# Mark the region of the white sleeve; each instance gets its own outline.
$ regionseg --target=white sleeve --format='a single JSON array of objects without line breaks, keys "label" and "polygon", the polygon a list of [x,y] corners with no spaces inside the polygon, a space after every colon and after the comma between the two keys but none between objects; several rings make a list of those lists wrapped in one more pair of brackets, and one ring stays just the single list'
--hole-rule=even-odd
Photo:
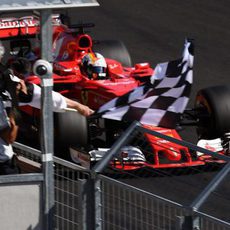
[{"label": "white sleeve", "polygon": [[[65,112],[63,111],[67,108],[67,104],[65,99],[60,93],[53,91],[52,90],[53,107],[53,111],[56,112]],[[41,87],[35,84],[33,84],[34,88],[33,92],[33,96],[31,102],[27,103],[20,103],[19,105],[21,106],[26,105],[30,105],[32,107],[40,109],[41,107]]]},{"label": "white sleeve", "polygon": [[67,104],[65,99],[60,93],[53,91],[52,90],[53,106],[53,111],[56,112],[64,112],[67,107]]}]

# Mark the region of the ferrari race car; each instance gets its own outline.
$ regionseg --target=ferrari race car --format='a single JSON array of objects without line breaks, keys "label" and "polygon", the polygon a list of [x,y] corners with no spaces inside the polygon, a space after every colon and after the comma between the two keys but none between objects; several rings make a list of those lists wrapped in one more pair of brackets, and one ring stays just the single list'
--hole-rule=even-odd
[{"label": "ferrari race car", "polygon": [[[152,68],[149,63],[138,63],[133,66],[128,51],[122,42],[113,40],[105,41],[96,41],[88,34],[84,32],[85,28],[93,27],[93,24],[80,24],[71,26],[64,23],[60,15],[53,15],[53,72],[54,90],[69,98],[79,101],[97,111],[109,102],[126,95],[133,96],[136,89],[142,89],[150,94],[159,87],[162,81],[156,78],[154,84],[150,84],[157,71]],[[70,110],[64,113],[54,113],[55,145],[60,156],[64,148],[70,149],[71,160],[88,167],[102,158],[113,144],[132,123],[133,119],[112,119],[116,110],[103,111],[102,115],[97,114],[86,119],[75,111]],[[216,86],[200,90],[197,94],[194,108],[190,110],[184,108],[182,113],[177,114],[176,124],[173,129],[164,122],[158,122],[153,125],[148,123],[142,125],[147,129],[153,130],[176,139],[182,140],[176,128],[185,125],[192,125],[197,126],[200,146],[206,148],[223,155],[228,155],[230,123],[228,118],[230,110],[229,106],[230,88],[226,86]],[[145,132],[143,136],[144,147],[130,144],[122,148],[118,154],[111,159],[110,167],[119,169],[130,170],[145,167],[157,168],[178,167],[183,167],[203,165],[208,162],[218,160],[197,152],[191,152],[188,148],[149,134]],[[39,18],[32,16],[20,18],[0,18],[0,37],[9,49],[10,55],[5,62],[9,63],[16,58],[26,58],[32,66],[36,60],[40,58],[39,43],[39,35],[40,31]],[[20,130],[19,140],[25,140],[25,137],[39,140],[40,118],[40,110],[27,106],[21,107],[23,121]],[[104,56],[106,64],[106,72],[94,78],[91,74],[92,69],[87,72],[84,68],[84,58],[94,52]],[[25,68],[26,81],[40,85],[40,78],[32,73],[30,69]],[[112,112],[111,116],[103,116],[107,112]],[[144,112],[136,106],[134,111],[140,111]],[[95,55],[94,60],[99,60],[98,56]],[[169,118],[173,112],[169,111]],[[152,117],[159,117],[152,114]]]}]

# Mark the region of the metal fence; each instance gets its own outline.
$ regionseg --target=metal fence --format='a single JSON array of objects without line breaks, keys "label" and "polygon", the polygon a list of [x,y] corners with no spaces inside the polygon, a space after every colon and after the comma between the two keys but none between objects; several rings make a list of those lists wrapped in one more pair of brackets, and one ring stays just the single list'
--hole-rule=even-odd
[{"label": "metal fence", "polygon": [[[150,230],[155,229],[176,229],[175,227],[177,224],[177,218],[183,215],[183,207],[180,205],[163,198],[128,185],[114,180],[110,178],[103,176],[98,176],[101,181],[101,202],[98,206],[102,205],[101,222],[102,229],[122,229],[120,230],[133,229],[135,230],[142,229]],[[96,222],[99,223],[100,219]]]},{"label": "metal fence", "polygon": [[[62,229],[71,230],[84,229],[84,220],[85,216],[83,216],[85,210],[83,206],[83,201],[84,193],[83,189],[84,187],[84,183],[90,178],[89,175],[90,175],[88,171],[79,166],[58,158],[54,156],[54,175],[55,197],[55,212],[54,216],[55,224],[55,229]],[[18,156],[22,156],[28,158],[28,159],[41,164],[41,151],[18,143],[14,143],[14,149]]]},{"label": "metal fence", "polygon": [[[127,131],[114,145],[104,159],[92,169],[87,169],[67,161],[54,157],[55,201],[55,229],[86,229],[105,230],[109,229],[128,230],[150,229],[163,230],[199,229],[206,230],[225,230],[230,229],[230,220],[229,216],[230,206],[228,195],[229,191],[229,167],[226,163],[230,159],[221,155],[218,163],[211,163],[205,166],[163,169],[159,168],[151,169],[144,169],[132,172],[121,170],[111,172],[110,165],[112,155],[116,153],[122,146],[132,143],[141,146],[144,142],[142,138],[144,133],[148,131],[137,125],[132,125]],[[174,139],[151,131],[149,135],[155,135],[168,140],[187,147],[192,150],[201,152],[205,155],[219,158],[218,154],[200,148],[190,143]],[[25,156],[36,161],[40,161],[40,151],[16,143],[14,146],[17,153]],[[172,194],[173,189],[178,192]]]}]

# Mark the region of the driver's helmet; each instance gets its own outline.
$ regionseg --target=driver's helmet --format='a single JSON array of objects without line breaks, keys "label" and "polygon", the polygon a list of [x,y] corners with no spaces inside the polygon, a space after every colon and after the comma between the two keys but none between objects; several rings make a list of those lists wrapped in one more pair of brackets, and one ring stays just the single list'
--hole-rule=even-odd
[{"label": "driver's helmet", "polygon": [[89,79],[100,80],[105,79],[106,77],[106,71],[107,65],[105,59],[101,54],[97,53],[88,53],[82,58],[82,62],[81,65],[83,73],[86,74]]}]

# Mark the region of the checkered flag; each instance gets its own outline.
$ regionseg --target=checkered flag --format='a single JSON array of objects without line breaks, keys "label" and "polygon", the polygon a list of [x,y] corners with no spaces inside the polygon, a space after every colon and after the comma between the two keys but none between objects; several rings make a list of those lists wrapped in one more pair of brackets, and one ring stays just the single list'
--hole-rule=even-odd
[{"label": "checkered flag", "polygon": [[143,124],[151,125],[169,128],[174,128],[178,122],[188,103],[193,79],[193,41],[186,41],[182,58],[172,61],[158,64],[155,69],[152,77],[151,75],[151,82],[136,88],[135,89],[120,97],[115,98],[99,108],[96,114],[104,118],[109,119],[126,121],[130,122],[136,120]]}]

